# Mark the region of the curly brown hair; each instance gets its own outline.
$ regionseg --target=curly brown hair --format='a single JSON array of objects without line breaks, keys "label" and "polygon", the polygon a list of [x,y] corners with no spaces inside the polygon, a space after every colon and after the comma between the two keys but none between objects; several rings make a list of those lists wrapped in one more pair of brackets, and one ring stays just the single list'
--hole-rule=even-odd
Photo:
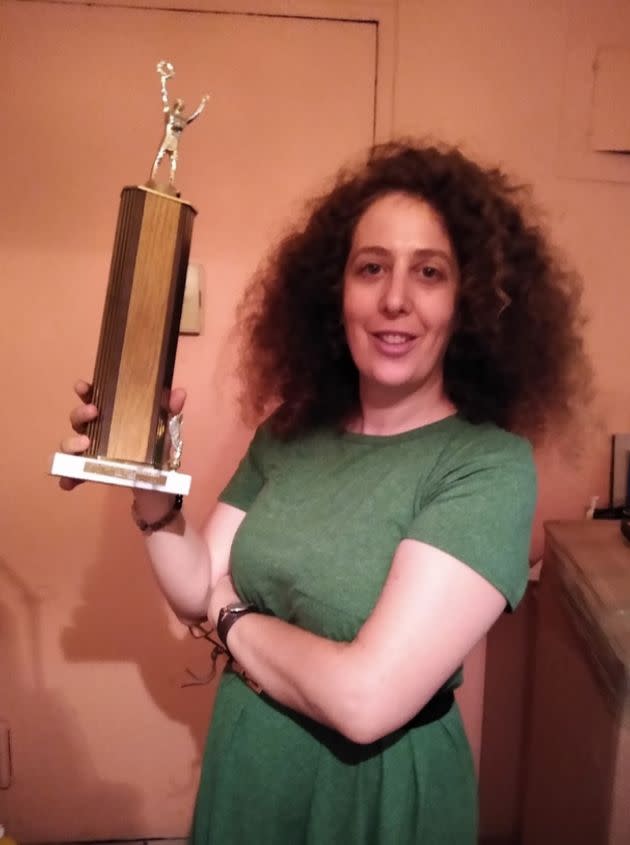
[{"label": "curly brown hair", "polygon": [[461,279],[456,326],[444,360],[444,389],[461,416],[473,422],[490,421],[535,440],[569,420],[577,403],[588,393],[592,375],[581,337],[580,280],[553,251],[532,210],[528,189],[512,182],[500,169],[480,167],[455,148],[400,141],[373,146],[366,161],[355,169],[341,171],[331,191],[309,203],[306,222],[282,240],[250,284],[240,307],[242,401],[246,416],[259,416],[277,404],[270,424],[277,435],[289,437],[322,424],[341,425],[359,410],[358,374],[346,342],[342,320],[342,290],[345,265],[357,222],[373,200],[391,192],[402,192],[425,200],[441,215],[457,257]]}]

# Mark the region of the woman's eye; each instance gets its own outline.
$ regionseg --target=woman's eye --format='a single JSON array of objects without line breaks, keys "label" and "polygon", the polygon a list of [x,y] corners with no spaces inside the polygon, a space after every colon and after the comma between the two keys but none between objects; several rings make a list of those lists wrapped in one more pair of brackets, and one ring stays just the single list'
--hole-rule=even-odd
[{"label": "woman's eye", "polygon": [[432,265],[424,265],[421,269],[421,273],[424,278],[431,279],[437,279],[442,278],[443,274],[441,270],[437,267]]},{"label": "woman's eye", "polygon": [[378,275],[381,271],[382,267],[379,263],[375,262],[367,262],[361,266],[359,271],[361,275],[370,276]]}]

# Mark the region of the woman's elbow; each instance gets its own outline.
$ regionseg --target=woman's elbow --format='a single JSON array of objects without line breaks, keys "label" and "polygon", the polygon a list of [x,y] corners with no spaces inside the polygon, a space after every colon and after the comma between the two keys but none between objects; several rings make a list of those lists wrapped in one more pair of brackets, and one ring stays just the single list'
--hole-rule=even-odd
[{"label": "woman's elbow", "polygon": [[412,710],[408,711],[387,683],[368,683],[356,687],[344,697],[343,705],[338,715],[335,726],[339,733],[352,742],[362,745],[369,745],[382,739],[406,725],[430,700],[431,694],[419,701],[414,701]]},{"label": "woman's elbow", "polygon": [[369,745],[383,738],[386,734],[374,724],[366,723],[361,720],[356,720],[346,725],[341,732],[346,739],[356,744],[363,745]]},{"label": "woman's elbow", "polygon": [[381,694],[364,686],[363,688],[356,689],[346,696],[337,719],[335,726],[339,733],[351,742],[362,745],[369,745],[381,739],[397,727],[392,727],[384,712]]}]

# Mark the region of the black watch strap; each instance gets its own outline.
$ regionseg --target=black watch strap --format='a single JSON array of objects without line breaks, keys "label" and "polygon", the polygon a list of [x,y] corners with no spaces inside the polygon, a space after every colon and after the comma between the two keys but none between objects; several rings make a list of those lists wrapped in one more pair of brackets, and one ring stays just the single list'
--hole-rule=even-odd
[{"label": "black watch strap", "polygon": [[227,635],[233,624],[241,617],[252,612],[256,612],[257,608],[254,604],[243,602],[237,602],[228,605],[222,608],[219,613],[216,630],[219,638],[226,649],[230,654],[227,642]]}]

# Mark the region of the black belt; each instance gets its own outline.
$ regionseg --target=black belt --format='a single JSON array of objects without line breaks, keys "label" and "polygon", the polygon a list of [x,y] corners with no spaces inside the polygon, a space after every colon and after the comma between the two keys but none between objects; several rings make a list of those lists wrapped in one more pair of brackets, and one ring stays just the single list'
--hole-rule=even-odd
[{"label": "black belt", "polygon": [[396,741],[408,730],[427,725],[444,717],[452,708],[455,698],[452,689],[437,694],[408,722],[392,733],[370,744],[356,744],[333,729],[299,714],[279,704],[262,692],[259,697],[266,701],[269,705],[300,725],[319,741],[326,746],[342,761],[349,764],[357,764],[381,752]]},{"label": "black belt", "polygon": [[442,718],[448,713],[453,705],[455,698],[452,689],[435,695],[403,728],[413,728],[423,726],[429,724]]}]

